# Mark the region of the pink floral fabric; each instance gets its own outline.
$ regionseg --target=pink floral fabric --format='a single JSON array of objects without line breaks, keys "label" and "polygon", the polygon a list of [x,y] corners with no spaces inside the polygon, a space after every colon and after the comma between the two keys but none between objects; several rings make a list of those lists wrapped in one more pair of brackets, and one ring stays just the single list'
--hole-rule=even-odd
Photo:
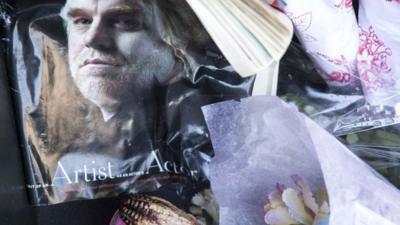
[{"label": "pink floral fabric", "polygon": [[318,68],[321,75],[330,86],[338,88],[347,87],[357,89],[362,87],[364,94],[368,103],[375,105],[400,106],[400,4],[400,0],[359,0],[359,13],[357,22],[353,7],[352,0],[309,0],[305,1],[295,0],[285,0],[286,5],[281,8],[291,19],[295,27],[296,35]]},{"label": "pink floral fabric", "polygon": [[365,91],[370,92],[376,91],[380,88],[389,88],[395,84],[396,82],[392,73],[391,72],[391,67],[387,63],[387,58],[392,55],[391,49],[386,47],[376,34],[373,27],[370,25],[368,30],[364,30],[360,27],[360,44],[358,52],[358,56],[357,61],[361,79],[365,88]]},{"label": "pink floral fabric", "polygon": [[365,96],[368,102],[374,105],[380,105],[395,106],[400,103],[400,15],[400,0],[360,0],[359,19],[359,48],[357,54],[357,67],[361,80]]},{"label": "pink floral fabric", "polygon": [[311,58],[318,67],[320,74],[330,86],[339,87],[360,86],[359,80],[355,64],[358,46],[358,38],[357,23],[351,0],[309,0],[305,1],[293,0],[285,0],[286,6],[282,9],[291,19],[295,27],[296,36],[297,36]]},{"label": "pink floral fabric", "polygon": [[353,7],[352,0],[340,0],[342,1],[337,4],[335,4],[335,7],[341,9],[353,9]]}]

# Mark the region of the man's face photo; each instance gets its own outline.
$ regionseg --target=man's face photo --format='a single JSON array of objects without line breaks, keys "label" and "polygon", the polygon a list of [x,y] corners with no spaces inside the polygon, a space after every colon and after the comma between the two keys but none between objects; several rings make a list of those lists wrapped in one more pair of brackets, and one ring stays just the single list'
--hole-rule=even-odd
[{"label": "man's face photo", "polygon": [[71,74],[81,93],[92,102],[101,107],[108,104],[118,103],[132,99],[132,95],[144,94],[141,90],[151,85],[155,76],[166,75],[171,71],[174,65],[174,57],[172,49],[161,41],[159,35],[151,29],[154,17],[146,13],[145,4],[140,0],[68,0],[62,11],[66,24],[68,39],[68,56]]}]

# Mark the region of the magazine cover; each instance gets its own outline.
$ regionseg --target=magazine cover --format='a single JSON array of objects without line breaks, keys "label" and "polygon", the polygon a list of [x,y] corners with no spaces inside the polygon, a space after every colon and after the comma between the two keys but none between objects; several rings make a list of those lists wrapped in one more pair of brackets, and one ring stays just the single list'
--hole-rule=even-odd
[{"label": "magazine cover", "polygon": [[53,204],[73,200],[117,196],[123,193],[154,192],[162,188],[164,193],[157,193],[173,202],[183,202],[195,193],[208,187],[207,165],[213,152],[200,106],[215,102],[248,96],[251,91],[254,77],[242,79],[226,61],[188,6],[183,1],[167,0],[103,1],[67,0],[21,8],[16,7],[15,21],[10,38],[8,63],[15,91],[15,103],[18,114],[21,146],[23,152],[28,191],[33,204]]}]

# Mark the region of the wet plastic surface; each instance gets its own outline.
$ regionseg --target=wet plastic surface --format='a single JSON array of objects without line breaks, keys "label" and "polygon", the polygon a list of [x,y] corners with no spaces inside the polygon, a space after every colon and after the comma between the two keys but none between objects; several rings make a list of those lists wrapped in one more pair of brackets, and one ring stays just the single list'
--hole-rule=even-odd
[{"label": "wet plastic surface", "polygon": [[0,225],[64,225],[75,224],[79,225],[96,224],[107,224],[111,217],[114,209],[118,208],[120,199],[112,198],[90,201],[82,201],[55,206],[41,207],[33,207],[29,205],[27,192],[25,185],[22,157],[17,137],[17,132],[11,94],[11,89],[6,74],[4,63],[3,41],[1,43],[0,60],[0,156],[1,160],[0,179]]},{"label": "wet plastic surface", "polygon": [[[40,4],[19,11],[13,31],[10,64],[10,76],[15,89],[18,118],[24,150],[27,184],[33,204],[49,204],[81,199],[89,199],[114,196],[127,192],[149,192],[154,191],[165,185],[179,186],[175,197],[182,198],[180,190],[192,190],[204,188],[208,184],[204,166],[212,155],[212,149],[200,109],[201,106],[215,102],[247,96],[251,93],[253,78],[243,79],[229,68],[221,55],[207,36],[200,41],[192,39],[187,46],[174,45],[166,33],[154,34],[153,48],[136,50],[144,52],[139,57],[148,57],[143,70],[150,68],[155,70],[143,74],[150,77],[131,79],[123,76],[117,79],[129,79],[122,83],[115,82],[109,78],[105,79],[98,84],[86,77],[80,78],[80,73],[73,70],[74,58],[67,59],[76,43],[67,44],[62,18],[58,16],[62,4]],[[167,46],[174,51],[174,67],[167,77],[161,74],[164,67],[154,55],[146,56],[145,52],[163,51]],[[93,46],[92,54],[112,58],[113,54]],[[108,100],[118,102],[118,108],[113,115],[109,115]],[[155,32],[145,24],[142,32]],[[156,18],[164,15],[155,13],[148,17]],[[152,20],[154,27],[164,26]],[[87,89],[94,89],[95,96],[91,93],[87,93]],[[113,84],[106,87],[105,80]],[[122,85],[111,90],[113,85]],[[161,4],[157,7],[169,9]],[[141,39],[139,43],[147,43]],[[88,72],[89,76],[95,76]]]},{"label": "wet plastic surface", "polygon": [[[189,201],[196,191],[204,189],[209,186],[205,171],[205,164],[213,154],[207,131],[200,107],[209,103],[248,96],[252,88],[253,78],[243,79],[234,73],[209,39],[203,46],[193,46],[186,56],[179,55],[182,51],[174,55],[191,61],[183,61],[170,77],[165,78],[157,76],[153,84],[154,88],[152,94],[140,96],[147,100],[141,111],[149,120],[135,118],[135,121],[152,124],[138,133],[118,133],[104,128],[132,126],[132,120],[125,118],[125,122],[107,123],[103,114],[92,102],[81,95],[70,74],[66,63],[67,41],[61,17],[56,16],[62,5],[61,1],[19,1],[10,3],[10,13],[12,21],[17,21],[7,44],[10,48],[7,56],[8,76],[3,65],[5,57],[1,57],[1,136],[2,157],[7,163],[2,165],[1,179],[8,182],[1,187],[0,198],[1,202],[13,202],[9,205],[2,204],[0,211],[0,224],[25,224],[29,225],[44,224],[83,224],[108,224],[113,214],[120,204],[120,199],[128,192],[149,192],[154,195],[163,197],[183,209],[187,209]],[[54,186],[49,185],[59,162],[72,166],[71,170],[82,170],[95,160],[97,164],[106,158],[113,158],[117,169],[110,175],[115,177],[135,168],[142,169],[151,166],[149,174],[101,182],[97,181],[88,185],[83,182],[74,183],[75,193],[61,183]],[[88,167],[88,173],[82,173],[76,178],[80,181],[96,177]],[[138,150],[121,154],[120,147],[122,142],[122,146],[136,145]],[[75,200],[100,198],[99,199],[69,202],[50,206],[31,206],[31,204],[49,204]],[[179,174],[179,166],[173,163],[182,163],[185,173],[190,169],[193,173]],[[158,162],[168,166],[169,172],[161,170]],[[140,179],[146,179],[141,185],[131,184]],[[151,150],[156,150],[158,161]],[[97,171],[97,176],[102,170],[102,165]],[[98,185],[98,190],[88,187]],[[145,110],[154,108],[153,112]],[[101,189],[104,184],[107,188]]]},{"label": "wet plastic surface", "polygon": [[293,104],[302,112],[303,112],[323,127],[335,135],[339,136],[391,125],[398,124],[400,120],[395,108],[385,105],[372,105],[367,103],[361,88],[356,86],[352,87],[350,85],[347,89],[331,87],[324,81],[310,60],[301,46],[293,41],[287,53],[281,61],[279,75],[278,96]]}]

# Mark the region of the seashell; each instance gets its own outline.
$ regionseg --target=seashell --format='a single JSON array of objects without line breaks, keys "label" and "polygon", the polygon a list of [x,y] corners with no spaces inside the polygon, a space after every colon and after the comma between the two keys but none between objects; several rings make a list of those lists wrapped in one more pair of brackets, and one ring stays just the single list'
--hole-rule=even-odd
[{"label": "seashell", "polygon": [[117,213],[117,220],[127,225],[200,225],[194,217],[178,208],[171,203],[163,199],[157,197],[139,194],[131,196],[128,200],[125,201],[120,209]]}]

